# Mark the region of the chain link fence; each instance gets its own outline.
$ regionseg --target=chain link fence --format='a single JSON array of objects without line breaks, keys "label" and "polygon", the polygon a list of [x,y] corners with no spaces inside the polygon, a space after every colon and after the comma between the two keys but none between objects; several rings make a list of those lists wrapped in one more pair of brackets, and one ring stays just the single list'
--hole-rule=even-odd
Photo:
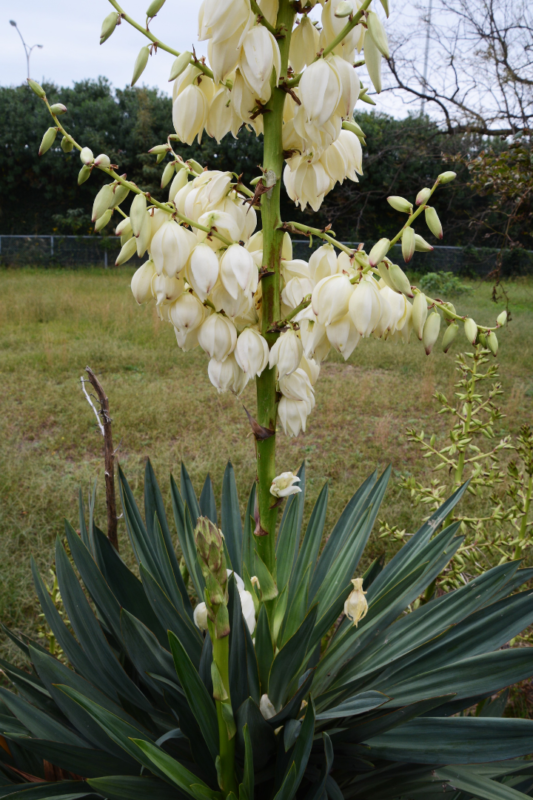
[{"label": "chain link fence", "polygon": [[[46,268],[62,268],[112,267],[120,250],[120,241],[114,237],[59,235],[0,235],[0,266],[14,268],[26,266]],[[424,274],[431,272],[449,271],[464,277],[485,277],[499,266],[499,251],[487,248],[436,246],[432,253],[416,253],[409,271]],[[517,250],[503,252],[501,276],[533,275],[533,251]],[[311,242],[307,240],[293,240],[294,258],[307,260],[313,251],[324,243],[315,237]],[[391,259],[403,264],[400,244],[392,248]],[[143,261],[135,256],[127,264],[132,267],[139,266]],[[358,242],[342,242],[352,248],[357,248]],[[372,246],[371,242],[366,244],[367,250]]]}]

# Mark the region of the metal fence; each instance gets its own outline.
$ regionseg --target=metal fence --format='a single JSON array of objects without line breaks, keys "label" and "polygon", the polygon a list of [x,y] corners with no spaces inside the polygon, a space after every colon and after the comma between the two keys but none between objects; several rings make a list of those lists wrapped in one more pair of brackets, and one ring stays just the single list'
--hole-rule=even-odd
[{"label": "metal fence", "polygon": [[[48,268],[65,268],[112,267],[120,250],[120,241],[114,237],[59,235],[0,235],[0,266],[15,268],[25,266]],[[449,271],[465,277],[485,277],[498,266],[498,251],[488,248],[436,246],[432,253],[416,253],[410,267],[411,271],[423,274],[428,272]],[[533,275],[533,251],[515,250],[504,253],[501,272],[504,276],[519,275]],[[308,240],[293,240],[294,257],[307,260],[312,252],[324,242],[314,237],[311,248]],[[391,257],[401,263],[401,247],[397,244],[393,249]],[[132,267],[139,266],[142,261],[135,256],[127,264]],[[357,247],[358,242],[342,242],[353,248]],[[365,246],[371,247],[372,241]]]}]

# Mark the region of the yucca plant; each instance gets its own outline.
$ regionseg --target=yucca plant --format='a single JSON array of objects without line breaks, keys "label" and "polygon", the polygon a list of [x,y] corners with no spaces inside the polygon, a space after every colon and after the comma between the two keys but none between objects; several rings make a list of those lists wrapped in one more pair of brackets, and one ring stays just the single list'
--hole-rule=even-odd
[{"label": "yucca plant", "polygon": [[[533,783],[533,763],[523,758],[533,750],[533,720],[502,718],[499,700],[488,700],[479,716],[464,711],[533,673],[533,653],[527,648],[503,649],[504,645],[533,620],[533,594],[516,590],[533,575],[516,562],[498,566],[463,587],[406,612],[462,545],[455,524],[442,529],[444,520],[462,496],[464,486],[442,505],[387,565],[375,561],[363,575],[368,611],[355,626],[342,613],[387,485],[389,472],[369,477],[349,501],[321,551],[329,490],[325,484],[303,531],[304,491],[288,498],[277,537],[275,585],[253,552],[255,487],[242,523],[233,468],[229,463],[223,479],[220,519],[210,478],[206,480],[198,502],[185,467],[181,471],[181,490],[170,480],[175,533],[167,521],[162,495],[149,462],[144,485],[144,520],[123,474],[119,476],[124,517],[139,571],[131,571],[95,523],[92,503],[87,524],[80,497],[79,535],[69,523],[56,546],[56,570],[64,611],[61,616],[34,565],[35,586],[47,621],[62,652],[61,661],[37,643],[6,631],[28,659],[29,671],[0,662],[16,692],[1,688],[0,795],[31,800],[101,797],[116,800],[168,800],[172,798],[262,800],[431,797],[447,792],[496,800],[524,798]],[[241,575],[255,603],[252,623],[241,614]],[[195,624],[195,606],[205,598],[209,617],[205,636]],[[216,599],[215,573],[225,590]],[[300,468],[300,486],[305,490],[305,467]],[[181,569],[176,552],[179,545],[185,563]]]}]

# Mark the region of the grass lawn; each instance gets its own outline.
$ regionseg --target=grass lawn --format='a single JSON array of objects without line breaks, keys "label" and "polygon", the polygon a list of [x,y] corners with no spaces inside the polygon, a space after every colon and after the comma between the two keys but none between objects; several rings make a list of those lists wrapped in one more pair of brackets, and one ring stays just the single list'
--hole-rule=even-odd
[{"label": "grass lawn", "polygon": [[[254,413],[254,386],[248,386],[242,398],[217,394],[207,378],[207,357],[198,349],[185,355],[178,349],[171,326],[158,320],[154,306],[137,307],[129,289],[131,269],[56,271],[0,271],[0,562],[3,570],[0,586],[0,620],[24,631],[35,625],[37,610],[28,561],[32,554],[43,572],[52,564],[54,536],[61,534],[64,516],[77,527],[77,493],[80,486],[85,490],[98,478],[100,521],[105,528],[102,441],[78,380],[88,364],[98,373],[109,396],[121,464],[140,498],[145,458],[151,458],[168,500],[168,475],[184,460],[198,491],[208,470],[219,495],[224,464],[231,456],[243,502],[254,478],[254,446],[242,404]],[[426,465],[403,435],[406,426],[443,433],[444,418],[438,416],[432,396],[436,389],[452,394],[454,379],[454,351],[467,344],[462,334],[446,357],[438,348],[428,359],[415,337],[407,347],[365,339],[346,363],[334,353],[323,366],[316,390],[317,406],[309,420],[307,433],[296,440],[279,436],[278,471],[295,470],[305,458],[308,470],[309,499],[313,501],[326,479],[331,481],[329,523],[337,517],[348,498],[368,474],[391,463],[394,471],[423,475]],[[501,376],[505,391],[503,433],[531,420],[533,405],[533,282],[519,280],[507,284],[514,321],[500,335]],[[491,303],[491,284],[476,283],[474,293],[453,300],[461,313],[466,310],[481,323],[492,324],[503,306]],[[421,510],[411,508],[409,497],[395,488],[394,477],[380,516],[389,522],[413,530],[421,518]],[[376,554],[387,544],[376,539],[369,550]],[[118,533],[126,551],[126,534],[122,522]]]}]

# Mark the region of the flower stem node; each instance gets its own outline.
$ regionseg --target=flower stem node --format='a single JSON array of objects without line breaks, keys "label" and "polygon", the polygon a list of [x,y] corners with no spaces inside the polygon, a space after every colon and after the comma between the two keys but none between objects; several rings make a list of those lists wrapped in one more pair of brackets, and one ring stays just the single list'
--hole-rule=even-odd
[{"label": "flower stem node", "polygon": [[300,483],[300,478],[291,472],[284,472],[274,478],[271,485],[270,492],[274,497],[281,498],[287,497],[301,492],[301,488],[295,484]]},{"label": "flower stem node", "polygon": [[357,627],[359,621],[365,617],[368,612],[368,604],[365,595],[367,594],[363,590],[363,578],[357,578],[352,580],[353,589],[344,604],[344,612],[347,618]]}]

